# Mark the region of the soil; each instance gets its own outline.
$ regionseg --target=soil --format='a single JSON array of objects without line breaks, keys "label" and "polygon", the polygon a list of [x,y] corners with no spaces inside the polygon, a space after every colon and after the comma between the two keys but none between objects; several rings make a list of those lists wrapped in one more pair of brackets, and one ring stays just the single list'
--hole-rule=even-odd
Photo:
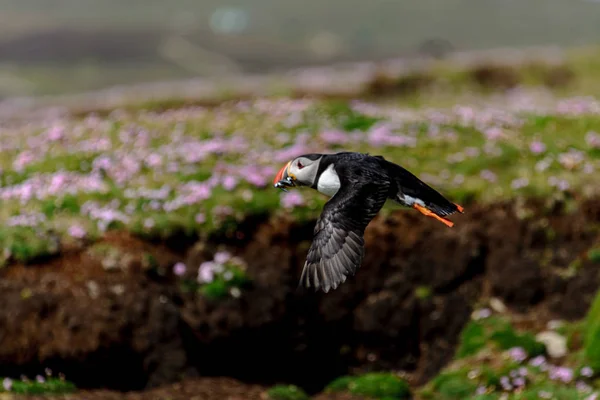
[{"label": "soil", "polygon": [[[575,320],[583,317],[600,283],[597,264],[586,258],[587,250],[600,244],[600,199],[566,202],[543,200],[467,206],[465,214],[452,217],[456,224],[452,229],[412,211],[398,210],[387,216],[379,216],[366,228],[366,257],[356,276],[328,294],[296,291],[297,282],[312,235],[314,222],[268,221],[247,223],[236,241],[217,237],[193,244],[149,242],[122,232],[110,232],[102,243],[120,251],[116,264],[108,265],[98,244],[86,249],[73,249],[50,261],[34,265],[12,265],[0,270],[0,376],[35,376],[47,368],[63,373],[82,390],[73,398],[156,399],[206,399],[265,398],[264,389],[279,383],[297,384],[316,398],[347,398],[320,393],[326,384],[339,375],[389,369],[406,371],[413,386],[430,380],[452,358],[459,334],[474,308],[497,296],[515,315],[535,314],[534,322],[523,319],[530,326],[542,327],[551,319]],[[246,260],[252,284],[240,297],[214,301],[182,290],[171,268],[178,261],[186,261],[193,279],[196,266],[223,248]]]}]

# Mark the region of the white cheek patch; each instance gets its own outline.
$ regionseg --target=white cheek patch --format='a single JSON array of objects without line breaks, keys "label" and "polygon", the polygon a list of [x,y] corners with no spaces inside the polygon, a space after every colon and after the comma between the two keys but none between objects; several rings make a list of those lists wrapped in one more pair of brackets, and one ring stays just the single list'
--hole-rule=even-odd
[{"label": "white cheek patch", "polygon": [[333,168],[333,164],[332,164],[321,174],[317,183],[317,190],[322,193],[330,197],[334,196],[340,188],[340,181],[338,176],[336,172]]}]

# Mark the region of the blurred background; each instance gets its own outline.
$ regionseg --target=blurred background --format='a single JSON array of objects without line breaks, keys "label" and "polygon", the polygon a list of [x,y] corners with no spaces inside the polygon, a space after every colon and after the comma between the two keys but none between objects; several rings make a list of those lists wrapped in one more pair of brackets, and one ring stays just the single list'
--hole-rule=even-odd
[{"label": "blurred background", "polygon": [[3,0],[0,6],[0,96],[68,93],[102,88],[117,84],[180,79],[194,77],[212,77],[243,73],[265,73],[304,66],[350,61],[371,61],[394,57],[414,57],[420,55],[444,56],[448,51],[549,45],[568,46],[594,43],[600,36],[600,2],[592,0],[450,0],[393,1],[385,0],[278,1],[272,0],[234,1],[136,0]]}]

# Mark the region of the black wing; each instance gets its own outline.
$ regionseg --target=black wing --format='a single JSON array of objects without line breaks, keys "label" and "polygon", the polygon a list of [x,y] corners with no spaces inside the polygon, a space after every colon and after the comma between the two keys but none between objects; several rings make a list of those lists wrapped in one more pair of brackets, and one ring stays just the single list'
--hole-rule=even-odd
[{"label": "black wing", "polygon": [[384,204],[388,196],[390,188],[390,183],[385,176],[377,175],[365,178],[363,174],[363,179],[344,182],[343,178],[338,192],[327,202],[315,227],[313,241],[307,255],[307,259],[302,272],[299,286],[306,288],[314,288],[315,291],[320,289],[327,293],[330,289],[334,289],[344,282],[349,275],[354,275],[361,264],[364,254],[364,232],[367,226]]}]

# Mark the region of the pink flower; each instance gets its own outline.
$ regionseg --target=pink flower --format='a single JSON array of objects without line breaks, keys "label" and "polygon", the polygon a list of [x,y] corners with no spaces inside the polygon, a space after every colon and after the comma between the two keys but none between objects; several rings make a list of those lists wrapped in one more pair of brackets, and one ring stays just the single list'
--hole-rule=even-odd
[{"label": "pink flower", "polygon": [[585,139],[586,142],[591,148],[600,149],[600,134],[592,131],[586,134]]},{"label": "pink flower", "polygon": [[520,362],[524,361],[527,357],[527,354],[525,350],[521,347],[514,347],[509,350],[509,356],[515,361]]},{"label": "pink flower", "polygon": [[199,224],[201,224],[205,222],[206,220],[205,214],[203,213],[197,213],[195,217],[195,222]]},{"label": "pink flower", "polygon": [[229,174],[222,179],[222,185],[226,190],[230,191],[234,189],[237,186],[238,182],[238,178]]},{"label": "pink flower", "polygon": [[482,170],[480,173],[480,177],[490,182],[496,182],[497,178],[496,174],[493,172],[489,170]]},{"label": "pink flower", "polygon": [[68,230],[69,235],[73,237],[81,239],[81,238],[85,237],[86,233],[85,229],[78,225],[71,225]]},{"label": "pink flower", "polygon": [[182,276],[186,271],[186,266],[185,264],[181,262],[178,262],[174,265],[173,270],[174,274],[178,276]]},{"label": "pink flower", "polygon": [[331,131],[326,131],[321,133],[320,136],[326,143],[331,144],[344,144],[348,142],[348,138],[347,134],[342,131],[336,130],[329,130]]},{"label": "pink flower", "polygon": [[287,209],[290,209],[296,206],[301,206],[304,202],[304,200],[302,195],[296,191],[291,191],[286,193],[285,192],[282,196],[281,201],[283,207]]},{"label": "pink flower", "polygon": [[535,154],[539,154],[544,152],[546,150],[546,146],[543,142],[539,141],[536,140],[536,141],[531,142],[530,147],[530,151]]},{"label": "pink flower", "polygon": [[573,378],[573,372],[570,368],[562,367],[552,367],[550,370],[549,374],[549,378],[553,380],[559,380],[565,383],[570,383]]},{"label": "pink flower", "polygon": [[489,128],[484,130],[484,134],[488,140],[495,140],[499,139],[503,136],[503,132],[500,128],[496,127],[491,127]]},{"label": "pink flower", "polygon": [[214,262],[218,263],[219,264],[223,264],[227,262],[231,257],[231,254],[227,252],[223,251],[219,251],[221,252],[217,252],[214,256]]},{"label": "pink flower", "polygon": [[516,179],[511,182],[511,187],[516,190],[517,189],[523,188],[529,185],[529,181],[528,178],[527,178],[523,177],[525,178],[520,178]]},{"label": "pink flower", "polygon": [[13,383],[12,379],[8,378],[4,378],[3,381],[3,387],[5,391],[11,391],[13,384]]},{"label": "pink flower", "polygon": [[199,283],[207,283],[211,282],[214,278],[215,268],[215,263],[211,261],[207,261],[202,263],[201,264],[198,271],[198,279]]}]

